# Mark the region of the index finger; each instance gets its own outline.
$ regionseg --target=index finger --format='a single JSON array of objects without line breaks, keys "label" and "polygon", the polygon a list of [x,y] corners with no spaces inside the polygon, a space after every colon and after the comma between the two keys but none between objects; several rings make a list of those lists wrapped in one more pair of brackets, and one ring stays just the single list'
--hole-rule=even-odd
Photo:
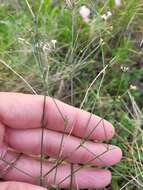
[{"label": "index finger", "polygon": [[[46,97],[45,108],[44,119],[45,127],[51,130],[62,132],[69,133],[75,136],[79,137],[83,137],[87,136],[88,139],[99,140],[106,140],[111,138],[114,134],[114,129],[112,125],[107,121],[97,116],[90,113],[66,104],[58,100],[54,99],[50,97]],[[0,122],[9,127],[14,128],[20,129],[37,128],[41,127],[41,120],[43,113],[43,108],[44,96],[40,95],[32,95],[16,93],[10,93],[0,92]]]}]

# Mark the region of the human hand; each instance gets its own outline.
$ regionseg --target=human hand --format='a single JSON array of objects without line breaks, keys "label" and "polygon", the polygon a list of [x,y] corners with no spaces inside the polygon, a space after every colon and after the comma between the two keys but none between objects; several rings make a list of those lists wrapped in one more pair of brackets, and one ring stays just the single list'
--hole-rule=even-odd
[{"label": "human hand", "polygon": [[[81,189],[84,188],[102,188],[108,185],[111,180],[111,174],[109,170],[94,168],[97,166],[110,166],[115,164],[120,161],[122,154],[121,150],[118,147],[101,143],[101,141],[108,140],[112,138],[115,132],[111,124],[107,121],[87,112],[71,106],[49,97],[46,98],[46,102],[44,107],[43,96],[14,93],[8,93],[0,92],[0,138],[1,146],[0,151],[1,159],[0,164],[1,178],[6,181],[14,181],[25,182],[37,185],[41,182],[44,187],[47,187],[52,185],[56,185],[60,188],[67,188],[72,187]],[[40,161],[39,156],[41,153],[59,160],[55,162],[47,160]],[[23,190],[25,189],[25,185],[29,186],[29,190],[36,190],[36,186],[35,188],[27,184],[23,184]],[[5,186],[7,182],[3,182],[3,190],[6,190]],[[45,128],[42,130],[42,123],[44,123]],[[41,142],[42,132],[43,130],[43,140]],[[12,183],[15,185],[19,185],[19,183]],[[79,165],[78,164],[86,165],[86,167]],[[89,167],[90,164],[95,167]],[[10,146],[10,150],[6,148]],[[41,121],[42,116],[44,121]],[[45,106],[44,112],[42,111]],[[62,162],[64,160],[67,162]]]}]

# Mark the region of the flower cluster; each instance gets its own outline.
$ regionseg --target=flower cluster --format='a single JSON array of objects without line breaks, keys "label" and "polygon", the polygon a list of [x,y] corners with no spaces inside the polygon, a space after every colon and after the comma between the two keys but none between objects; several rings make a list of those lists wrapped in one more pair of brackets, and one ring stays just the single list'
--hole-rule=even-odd
[{"label": "flower cluster", "polygon": [[42,51],[45,53],[43,54],[47,54],[51,52],[53,48],[55,49],[57,41],[58,40],[51,40],[51,42],[42,42],[42,41],[36,44],[35,47],[42,49]]},{"label": "flower cluster", "polygon": [[130,68],[122,65],[121,68],[121,69],[123,72],[127,72],[129,69]]},{"label": "flower cluster", "polygon": [[[84,22],[87,23],[89,22],[89,17],[91,13],[91,11],[87,6],[83,5],[82,7],[81,5],[79,12],[81,16],[82,17]],[[112,16],[112,12],[111,11],[107,11],[105,14],[101,15],[101,18],[106,21],[108,19]]]},{"label": "flower cluster", "polygon": [[[84,22],[87,23],[89,22],[89,18],[91,13],[91,10],[85,5],[84,5],[80,7],[79,12],[79,13],[83,19]],[[107,20],[113,15],[111,11],[107,11],[105,14],[101,15],[101,18],[106,21]],[[117,8],[121,7],[122,5],[122,0],[114,0],[115,6]]]}]

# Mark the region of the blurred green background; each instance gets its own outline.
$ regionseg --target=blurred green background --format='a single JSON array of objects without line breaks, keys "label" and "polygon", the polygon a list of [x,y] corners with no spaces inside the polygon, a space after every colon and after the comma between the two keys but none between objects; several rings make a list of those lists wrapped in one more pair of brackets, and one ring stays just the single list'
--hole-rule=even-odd
[{"label": "blurred green background", "polygon": [[[112,184],[104,189],[121,190],[139,190],[143,189],[143,101],[143,6],[143,0],[122,0],[120,6],[117,6],[114,0],[77,0],[73,1],[69,0],[28,0],[0,0],[0,91],[6,91],[43,94],[46,91],[50,95],[70,104],[84,109],[107,119],[113,124],[116,129],[116,134],[114,138],[110,143],[116,144],[122,148],[123,152],[123,159],[117,166],[110,168],[113,172]],[[90,9],[89,23],[85,23],[79,12],[80,8],[84,5]],[[101,17],[109,11],[113,14],[106,20]]]}]

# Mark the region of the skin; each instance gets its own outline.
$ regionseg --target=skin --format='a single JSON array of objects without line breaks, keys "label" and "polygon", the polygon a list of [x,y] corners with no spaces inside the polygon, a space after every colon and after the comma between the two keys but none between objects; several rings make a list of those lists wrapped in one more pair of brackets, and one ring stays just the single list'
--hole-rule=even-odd
[{"label": "skin", "polygon": [[[47,160],[43,161],[42,172],[45,176],[42,182],[44,187],[55,185],[61,188],[69,188],[71,184],[71,172],[73,172],[72,183],[72,187],[76,189],[91,188],[93,189],[98,188],[103,188],[111,183],[111,172],[106,169],[98,169],[97,166],[111,166],[121,161],[122,153],[119,147],[112,145],[104,144],[103,141],[111,139],[115,133],[113,126],[108,121],[90,113],[79,109],[52,98],[46,97],[44,117],[44,122],[43,153],[51,157],[66,161],[56,167],[56,169],[52,169],[56,162],[54,162]],[[41,121],[43,110],[43,104],[44,100],[43,96],[37,95],[31,95],[16,93],[10,93],[0,92],[0,153],[1,157],[0,164],[0,170],[3,174],[2,177],[5,182],[0,183],[1,190],[44,190],[44,188],[40,187],[39,188],[40,162],[39,156],[41,152]],[[80,146],[82,138],[87,140]],[[88,165],[88,167],[82,167],[77,164]],[[62,141],[62,149],[59,148],[61,143]],[[15,163],[10,167],[11,162]],[[53,170],[46,175],[51,169]],[[70,162],[72,164],[72,171]]]}]

